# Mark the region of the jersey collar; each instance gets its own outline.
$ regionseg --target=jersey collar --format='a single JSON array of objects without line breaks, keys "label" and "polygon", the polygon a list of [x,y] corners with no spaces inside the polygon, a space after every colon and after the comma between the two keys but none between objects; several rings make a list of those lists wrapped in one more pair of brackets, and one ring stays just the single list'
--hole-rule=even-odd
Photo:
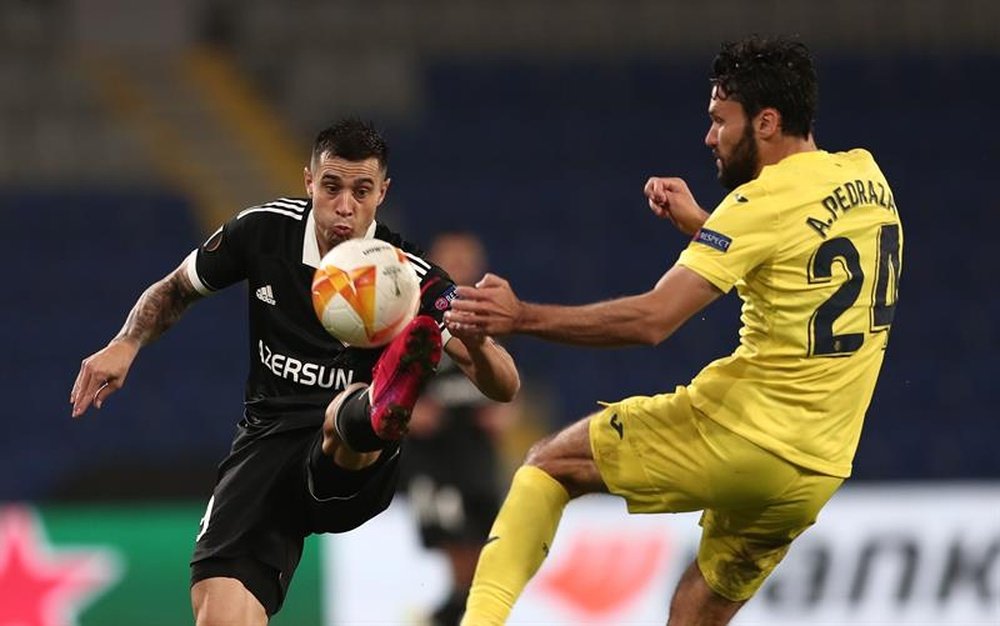
[{"label": "jersey collar", "polygon": [[[306,220],[302,252],[302,263],[313,268],[318,268],[321,260],[315,228],[314,212],[310,210],[307,216]],[[373,239],[377,226],[377,222],[373,220],[362,239]]]}]

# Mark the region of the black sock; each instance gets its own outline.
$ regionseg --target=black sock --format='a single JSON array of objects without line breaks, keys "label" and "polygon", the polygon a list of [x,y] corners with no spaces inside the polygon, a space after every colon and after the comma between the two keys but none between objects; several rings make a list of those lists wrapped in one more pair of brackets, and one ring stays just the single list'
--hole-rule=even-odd
[{"label": "black sock", "polygon": [[336,429],[342,441],[351,449],[357,452],[371,452],[381,450],[392,443],[378,437],[372,428],[370,415],[371,407],[367,388],[363,388],[354,392],[342,402],[335,419]]}]

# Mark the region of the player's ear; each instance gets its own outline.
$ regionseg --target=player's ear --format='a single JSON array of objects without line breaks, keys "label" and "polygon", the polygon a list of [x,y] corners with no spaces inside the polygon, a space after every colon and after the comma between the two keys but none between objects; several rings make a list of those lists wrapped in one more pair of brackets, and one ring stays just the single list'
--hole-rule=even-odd
[{"label": "player's ear", "polygon": [[378,200],[379,206],[384,200],[390,185],[392,179],[385,178],[381,184],[380,193]]},{"label": "player's ear", "polygon": [[306,166],[303,171],[305,188],[309,198],[312,198],[313,194],[312,184],[313,182],[313,178],[310,166]]},{"label": "player's ear", "polygon": [[761,110],[755,118],[754,123],[756,134],[762,139],[769,139],[781,131],[781,116],[777,109],[768,107]]}]

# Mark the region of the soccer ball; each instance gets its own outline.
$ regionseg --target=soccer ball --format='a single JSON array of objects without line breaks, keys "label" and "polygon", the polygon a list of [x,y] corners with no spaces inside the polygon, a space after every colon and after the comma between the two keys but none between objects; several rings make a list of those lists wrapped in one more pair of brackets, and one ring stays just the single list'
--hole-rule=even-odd
[{"label": "soccer ball", "polygon": [[312,299],[315,312],[324,328],[337,339],[350,346],[369,348],[386,344],[412,320],[418,309],[420,297],[420,282],[412,265],[403,252],[389,243],[376,239],[352,239],[337,245],[324,256],[315,272],[312,287]]}]

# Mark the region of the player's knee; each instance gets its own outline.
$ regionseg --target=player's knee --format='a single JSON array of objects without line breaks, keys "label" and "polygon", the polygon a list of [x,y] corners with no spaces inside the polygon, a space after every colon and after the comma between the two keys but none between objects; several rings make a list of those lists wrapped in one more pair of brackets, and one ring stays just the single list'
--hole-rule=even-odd
[{"label": "player's knee", "polygon": [[567,427],[554,435],[550,435],[540,440],[531,446],[526,456],[525,464],[537,466],[543,469],[561,467],[568,464],[575,465],[581,462],[593,462],[588,431],[588,421],[584,419]]},{"label": "player's knee", "polygon": [[321,449],[324,455],[332,456],[341,448],[344,441],[350,441],[350,435],[346,431],[343,437],[340,430],[343,426],[338,424],[338,420],[342,419],[341,411],[354,411],[355,420],[361,413],[367,425],[369,407],[361,396],[361,392],[369,386],[364,383],[353,383],[335,396],[325,409],[322,431],[322,442]]},{"label": "player's knee", "polygon": [[237,624],[248,626],[265,626],[267,622],[267,614],[259,601],[236,580],[225,578],[215,578],[200,581],[192,587],[191,594],[196,626],[231,626]]},{"label": "player's knee", "polygon": [[336,423],[339,412],[342,408],[346,393],[341,391],[327,406],[324,413],[324,419],[322,427],[322,438],[321,447],[322,453],[326,456],[333,456],[337,449],[339,448],[342,441],[338,432]]},{"label": "player's knee", "polygon": [[550,445],[555,437],[550,435],[534,443],[529,449],[526,455],[523,463],[524,465],[541,466],[552,460],[558,458],[555,447]]},{"label": "player's knee", "polygon": [[237,623],[233,621],[239,617],[235,615],[230,615],[231,610],[221,609],[213,605],[212,608],[204,607],[197,611],[195,617],[195,626],[218,626]]},{"label": "player's knee", "polygon": [[524,464],[535,467],[543,471],[561,484],[569,494],[571,498],[590,493],[603,492],[607,490],[601,478],[598,470],[592,458],[576,454],[571,454],[563,448],[541,442],[530,450]]},{"label": "player's knee", "polygon": [[196,626],[225,626],[244,625],[263,626],[267,623],[265,615],[256,615],[249,612],[240,610],[239,607],[224,607],[216,604],[208,608],[204,608],[196,613],[195,620]]},{"label": "player's knee", "polygon": [[334,422],[335,415],[329,416],[330,406],[327,409],[328,414],[323,424],[322,431],[322,436],[321,449],[324,456],[333,456],[340,445],[341,441],[336,429]]}]

